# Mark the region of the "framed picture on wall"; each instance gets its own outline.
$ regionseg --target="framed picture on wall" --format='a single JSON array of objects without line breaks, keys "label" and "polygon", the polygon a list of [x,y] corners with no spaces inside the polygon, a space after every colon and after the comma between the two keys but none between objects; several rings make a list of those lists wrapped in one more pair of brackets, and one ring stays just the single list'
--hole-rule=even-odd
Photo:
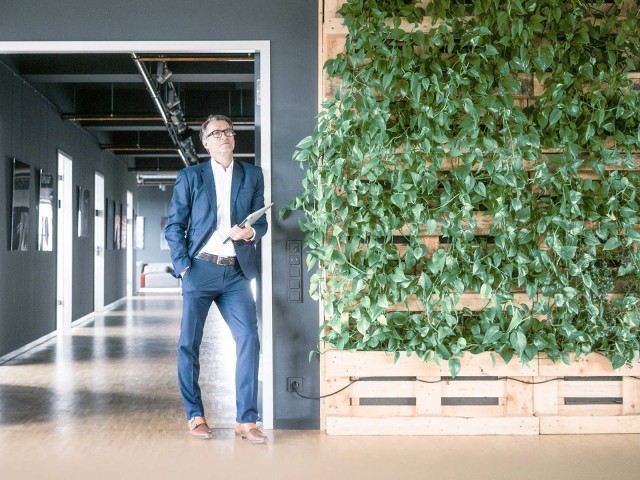
[{"label": "framed picture on wall", "polygon": [[37,209],[38,211],[38,237],[37,248],[41,251],[53,251],[53,213],[54,191],[54,178],[53,174],[44,172],[40,170],[38,201]]},{"label": "framed picture on wall", "polygon": [[77,211],[78,233],[78,237],[89,237],[89,218],[90,196],[90,191],[83,187],[77,186],[77,192],[78,196],[77,201]]},{"label": "framed picture on wall", "polygon": [[113,223],[114,228],[113,249],[120,249],[120,237],[121,233],[120,229],[121,225],[121,204],[115,202],[115,211]]},{"label": "framed picture on wall", "polygon": [[120,249],[126,249],[127,239],[127,222],[126,209],[126,205],[121,205],[121,216],[120,239]]},{"label": "framed picture on wall", "polygon": [[165,238],[165,231],[168,221],[168,217],[161,217],[160,228],[160,249],[163,250],[169,250],[169,246]]},{"label": "framed picture on wall", "polygon": [[28,250],[29,205],[31,169],[29,165],[13,158],[12,196],[11,215],[12,220],[11,237],[11,250],[22,251]]},{"label": "framed picture on wall", "polygon": [[106,224],[106,229],[105,248],[111,250],[114,246],[114,216],[115,210],[114,201],[107,198],[105,200]]}]

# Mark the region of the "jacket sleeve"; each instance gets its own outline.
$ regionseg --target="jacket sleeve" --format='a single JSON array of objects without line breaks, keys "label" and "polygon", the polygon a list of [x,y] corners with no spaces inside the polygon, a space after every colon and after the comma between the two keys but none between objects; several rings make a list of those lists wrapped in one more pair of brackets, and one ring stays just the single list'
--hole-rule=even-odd
[{"label": "jacket sleeve", "polygon": [[191,262],[188,253],[186,234],[191,213],[191,188],[185,170],[181,170],[177,176],[169,209],[167,225],[165,231],[165,237],[170,248],[171,257],[174,268],[173,276],[178,277],[182,271],[191,266]]},{"label": "jacket sleeve", "polygon": [[[256,167],[258,171],[258,178],[256,182],[253,194],[251,207],[250,211],[253,212],[258,210],[264,207],[264,177],[261,169]],[[266,214],[263,214],[252,226],[256,233],[255,238],[251,241],[247,243],[254,245],[266,234],[268,228]]]}]

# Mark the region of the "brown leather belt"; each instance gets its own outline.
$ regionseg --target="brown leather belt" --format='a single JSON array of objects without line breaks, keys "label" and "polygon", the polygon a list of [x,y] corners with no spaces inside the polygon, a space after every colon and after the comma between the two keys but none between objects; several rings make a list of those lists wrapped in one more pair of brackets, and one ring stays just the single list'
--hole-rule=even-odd
[{"label": "brown leather belt", "polygon": [[210,254],[206,253],[199,253],[195,258],[213,263],[220,265],[231,266],[237,263],[236,257],[224,257]]}]

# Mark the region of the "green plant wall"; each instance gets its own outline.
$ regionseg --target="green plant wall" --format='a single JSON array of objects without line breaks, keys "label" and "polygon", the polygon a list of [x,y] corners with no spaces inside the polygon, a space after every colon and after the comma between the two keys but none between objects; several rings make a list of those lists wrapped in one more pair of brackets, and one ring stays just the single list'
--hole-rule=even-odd
[{"label": "green plant wall", "polygon": [[[326,72],[342,82],[333,99],[324,103],[314,133],[300,142],[295,157],[307,171],[303,193],[288,207],[303,210],[309,268],[318,267],[312,278],[312,294],[323,300],[326,319],[319,336],[333,348],[415,353],[426,360],[447,360],[455,376],[462,352],[493,351],[508,360],[516,353],[525,363],[541,352],[568,362],[570,353],[602,352],[616,367],[639,360],[639,235],[640,91],[627,74],[640,71],[638,2],[566,0],[513,0],[433,1],[426,6],[410,0],[348,0],[339,11],[348,30],[345,50],[325,65]],[[478,308],[462,307],[465,298],[473,294],[483,302]],[[487,235],[478,235],[478,220],[491,219]]]}]

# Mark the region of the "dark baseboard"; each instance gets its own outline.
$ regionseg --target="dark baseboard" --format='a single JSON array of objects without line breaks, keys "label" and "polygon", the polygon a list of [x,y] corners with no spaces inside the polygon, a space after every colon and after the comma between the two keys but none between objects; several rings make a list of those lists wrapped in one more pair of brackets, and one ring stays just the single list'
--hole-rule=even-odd
[{"label": "dark baseboard", "polygon": [[274,419],[274,429],[297,430],[320,430],[320,418],[313,418],[311,419]]}]

